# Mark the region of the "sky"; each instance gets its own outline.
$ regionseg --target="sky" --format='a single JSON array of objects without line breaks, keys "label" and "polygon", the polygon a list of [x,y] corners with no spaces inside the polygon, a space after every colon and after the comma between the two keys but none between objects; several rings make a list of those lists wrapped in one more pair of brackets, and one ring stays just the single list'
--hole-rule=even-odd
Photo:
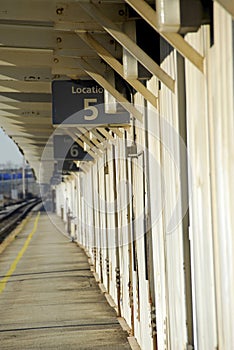
[{"label": "sky", "polygon": [[3,163],[5,165],[10,162],[11,162],[12,165],[16,165],[18,166],[22,165],[23,161],[23,157],[16,145],[5,133],[0,127],[0,166],[2,167]]}]

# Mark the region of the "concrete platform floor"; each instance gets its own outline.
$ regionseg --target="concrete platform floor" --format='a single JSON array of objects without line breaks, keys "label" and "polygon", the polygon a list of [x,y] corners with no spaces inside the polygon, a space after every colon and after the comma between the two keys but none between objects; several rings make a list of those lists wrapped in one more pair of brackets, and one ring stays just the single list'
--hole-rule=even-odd
[{"label": "concrete platform floor", "polygon": [[[0,256],[0,350],[12,349],[23,350],[41,349],[45,350],[49,349],[110,350],[131,350],[127,339],[128,333],[123,331],[116,317],[116,313],[109,305],[100,290],[90,270],[86,255],[76,244],[70,242],[51,222],[46,213],[41,213],[36,226],[37,216],[36,212],[29,220],[22,231],[13,242]],[[62,224],[59,218],[58,223]]]}]

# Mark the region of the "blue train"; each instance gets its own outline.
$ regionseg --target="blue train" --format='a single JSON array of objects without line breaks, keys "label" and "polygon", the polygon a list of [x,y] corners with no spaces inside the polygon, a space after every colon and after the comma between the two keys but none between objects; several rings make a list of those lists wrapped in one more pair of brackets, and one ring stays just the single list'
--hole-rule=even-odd
[{"label": "blue train", "polygon": [[[22,172],[11,172],[7,171],[9,172],[1,172],[0,175],[0,181],[9,180],[13,180],[22,179],[23,175],[22,177]],[[32,172],[25,172],[25,178],[34,178],[34,176]]]}]

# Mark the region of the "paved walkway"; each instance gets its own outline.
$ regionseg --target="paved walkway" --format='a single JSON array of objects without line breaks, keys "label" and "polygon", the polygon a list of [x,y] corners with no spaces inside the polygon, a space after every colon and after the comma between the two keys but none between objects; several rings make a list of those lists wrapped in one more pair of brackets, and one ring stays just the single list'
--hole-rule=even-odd
[{"label": "paved walkway", "polygon": [[[109,305],[100,290],[90,270],[86,255],[76,244],[70,242],[51,222],[45,212],[38,216],[35,212],[22,231],[14,241],[0,256],[0,350],[12,349],[16,350],[39,349],[46,350],[50,349],[109,350],[130,350],[127,338],[127,332],[123,331],[117,320],[115,312]],[[56,218],[58,224],[62,225],[60,219]]]}]

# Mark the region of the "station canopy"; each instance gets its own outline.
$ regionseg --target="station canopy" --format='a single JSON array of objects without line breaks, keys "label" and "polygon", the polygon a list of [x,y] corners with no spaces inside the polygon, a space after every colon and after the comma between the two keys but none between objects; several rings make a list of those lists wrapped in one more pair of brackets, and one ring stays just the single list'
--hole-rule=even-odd
[{"label": "station canopy", "polygon": [[[69,0],[58,1],[54,0],[1,0],[0,19],[0,125],[23,151],[26,159],[34,169],[37,177],[43,151],[50,137],[55,132],[55,126],[52,121],[52,82],[58,80],[94,80],[106,92],[106,101],[121,104],[135,118],[141,121],[143,116],[134,106],[128,98],[125,91],[127,84],[135,91],[140,92],[145,99],[153,106],[157,108],[157,98],[147,87],[143,79],[155,75],[170,91],[175,92],[175,81],[161,68],[159,64],[138,45],[136,38],[136,22],[140,20],[149,26],[157,35],[161,35],[185,57],[191,61],[198,69],[203,70],[203,59],[196,50],[187,43],[181,35],[174,33],[158,33],[156,18],[155,1],[133,0],[120,1],[116,0],[91,1]],[[103,141],[107,139],[111,141],[116,135],[121,136],[123,132],[119,126],[93,127],[92,130],[81,125],[68,128],[67,133],[94,158],[100,156],[103,151]],[[51,158],[46,167],[49,179],[54,169],[54,164]]]}]

